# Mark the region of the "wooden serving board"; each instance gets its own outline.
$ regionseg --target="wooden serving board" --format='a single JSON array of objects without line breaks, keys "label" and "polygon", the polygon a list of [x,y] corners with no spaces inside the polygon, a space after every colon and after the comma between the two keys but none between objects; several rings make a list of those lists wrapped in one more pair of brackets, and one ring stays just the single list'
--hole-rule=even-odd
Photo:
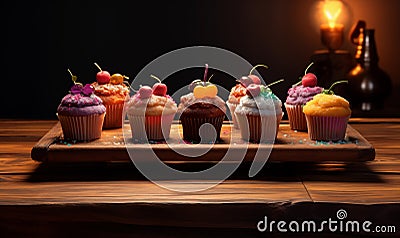
[{"label": "wooden serving board", "polygon": [[[357,162],[374,160],[375,156],[375,150],[371,144],[357,131],[349,125],[347,129],[346,139],[345,143],[323,143],[310,140],[306,132],[299,132],[291,130],[288,124],[281,123],[277,137],[268,161],[279,162],[325,162],[329,161],[348,162]],[[63,141],[63,136],[61,127],[58,122],[32,149],[31,156],[33,160],[45,162],[61,162],[65,163],[88,162],[129,162],[130,158],[126,147],[133,148],[136,154],[149,149],[149,144],[141,144],[129,142],[125,145],[122,129],[104,130],[102,134],[102,138],[91,142],[81,142],[75,143]],[[203,155],[195,158],[183,156],[177,153],[173,150],[165,143],[151,143],[150,146],[159,159],[167,163],[206,162],[217,162],[221,160],[226,153],[230,145],[235,149],[241,149],[248,148],[243,161],[253,161],[256,151],[271,148],[271,145],[250,143],[246,142],[241,139],[239,130],[233,128],[229,122],[225,122],[221,131],[221,141],[213,145],[211,149]],[[182,133],[182,129],[180,124],[174,123],[171,128],[171,135],[177,135]],[[203,144],[185,146],[190,150],[202,150],[211,145]],[[170,137],[170,143],[178,143],[178,139]],[[129,130],[129,124],[125,123],[125,128]]]}]

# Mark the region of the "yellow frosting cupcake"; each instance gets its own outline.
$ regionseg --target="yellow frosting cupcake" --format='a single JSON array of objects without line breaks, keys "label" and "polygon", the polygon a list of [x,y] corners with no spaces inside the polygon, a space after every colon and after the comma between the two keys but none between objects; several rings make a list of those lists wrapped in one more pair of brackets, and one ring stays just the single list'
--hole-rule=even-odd
[{"label": "yellow frosting cupcake", "polygon": [[328,90],[325,90],[320,94],[315,95],[311,101],[307,102],[303,109],[303,111],[306,117],[308,132],[310,139],[314,140],[331,141],[335,141],[344,140],[347,128],[347,124],[351,114],[349,102],[343,98],[334,94],[332,87],[340,83],[347,83],[347,81],[338,81],[331,86]]},{"label": "yellow frosting cupcake", "polygon": [[351,112],[350,106],[348,101],[340,96],[329,94],[319,94],[314,96],[313,100],[307,102],[303,108],[303,112],[307,115],[314,116],[328,116],[343,117],[350,116]]}]

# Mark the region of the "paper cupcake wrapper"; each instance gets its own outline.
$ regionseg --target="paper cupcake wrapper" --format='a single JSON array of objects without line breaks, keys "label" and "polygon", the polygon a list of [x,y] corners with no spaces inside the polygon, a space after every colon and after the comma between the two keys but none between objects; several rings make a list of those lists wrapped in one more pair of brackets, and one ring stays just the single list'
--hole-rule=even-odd
[{"label": "paper cupcake wrapper", "polygon": [[101,136],[103,123],[104,121],[105,113],[101,114],[97,114],[85,116],[70,116],[58,115],[59,120],[61,124],[64,137],[64,139],[69,140],[88,141],[100,138]]},{"label": "paper cupcake wrapper", "polygon": [[311,140],[333,141],[344,140],[346,131],[349,117],[332,117],[312,116],[306,115],[306,117],[308,128],[308,133]]},{"label": "paper cupcake wrapper", "polygon": [[282,118],[282,114],[266,116],[239,114],[235,114],[238,121],[242,139],[246,141],[254,142],[258,143],[260,142],[273,143],[277,136],[278,131],[280,122]]},{"label": "paper cupcake wrapper", "polygon": [[122,119],[123,108],[124,104],[123,103],[121,104],[111,104],[105,105],[106,109],[106,113],[103,125],[103,129],[117,128],[121,128],[123,120]]},{"label": "paper cupcake wrapper", "polygon": [[239,129],[239,125],[236,118],[235,112],[236,108],[238,105],[239,104],[233,103],[228,102],[226,103],[231,113],[232,119],[233,124],[234,128]]},{"label": "paper cupcake wrapper", "polygon": [[180,120],[182,125],[183,133],[183,139],[189,141],[197,142],[201,142],[200,128],[203,124],[208,123],[212,125],[214,129],[210,126],[204,126],[201,131],[203,140],[205,142],[215,142],[213,137],[214,133],[215,128],[216,136],[216,140],[220,139],[220,133],[225,115],[221,116],[213,117],[199,117],[195,118],[189,117],[181,117]]},{"label": "paper cupcake wrapper", "polygon": [[303,112],[303,105],[293,105],[285,104],[285,107],[287,111],[290,127],[292,130],[307,131],[307,123],[305,115]]},{"label": "paper cupcake wrapper", "polygon": [[128,115],[128,118],[130,123],[132,134],[132,138],[136,140],[144,141],[149,140],[164,140],[169,138],[171,125],[175,114],[152,116]]}]

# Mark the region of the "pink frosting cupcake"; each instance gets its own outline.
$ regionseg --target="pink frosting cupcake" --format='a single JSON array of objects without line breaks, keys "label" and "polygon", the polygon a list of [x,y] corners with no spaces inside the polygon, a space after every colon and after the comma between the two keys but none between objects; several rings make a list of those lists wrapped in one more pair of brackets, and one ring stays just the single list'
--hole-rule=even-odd
[{"label": "pink frosting cupcake", "polygon": [[173,99],[167,94],[167,85],[160,83],[156,83],[152,88],[148,86],[142,86],[134,96],[128,102],[125,109],[130,123],[133,139],[138,141],[159,140],[164,140],[169,138],[171,125],[177,110],[177,106]]}]

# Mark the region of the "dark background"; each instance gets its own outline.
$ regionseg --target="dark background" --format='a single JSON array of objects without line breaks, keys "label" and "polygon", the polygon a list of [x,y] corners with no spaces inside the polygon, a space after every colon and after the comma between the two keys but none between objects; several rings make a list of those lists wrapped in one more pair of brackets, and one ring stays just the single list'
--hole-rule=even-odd
[{"label": "dark background", "polygon": [[[273,89],[284,102],[288,87],[296,81],[310,61],[310,57],[314,51],[323,48],[318,30],[311,17],[314,0],[271,0],[249,1],[225,0],[213,1],[209,0],[177,1],[120,1],[116,0],[105,3],[98,1],[90,1],[75,3],[68,1],[1,1],[2,57],[1,69],[3,73],[0,96],[1,118],[33,118],[54,119],[57,106],[72,84],[66,68],[71,69],[84,84],[94,82],[97,70],[92,63],[98,62],[104,70],[123,73],[133,78],[146,65],[159,56],[170,51],[184,47],[202,45],[219,47],[233,52],[243,57],[253,64],[263,63],[271,66],[268,71],[259,70],[268,83],[283,77],[287,80]],[[366,20],[369,28],[376,28],[376,38],[381,67],[391,76],[393,86],[392,95],[387,102],[383,111],[376,112],[374,116],[396,116],[400,103],[398,96],[400,81],[400,69],[398,61],[400,53],[400,13],[400,0],[352,0],[347,2],[352,12],[352,20],[346,31],[359,19]],[[166,79],[170,91],[174,91],[174,86],[187,84],[194,79],[201,77],[202,69],[192,69]],[[350,51],[353,56],[356,47],[349,43],[347,37],[343,48]],[[228,89],[235,84],[233,80],[221,82],[216,79],[215,83],[220,83]]]}]

